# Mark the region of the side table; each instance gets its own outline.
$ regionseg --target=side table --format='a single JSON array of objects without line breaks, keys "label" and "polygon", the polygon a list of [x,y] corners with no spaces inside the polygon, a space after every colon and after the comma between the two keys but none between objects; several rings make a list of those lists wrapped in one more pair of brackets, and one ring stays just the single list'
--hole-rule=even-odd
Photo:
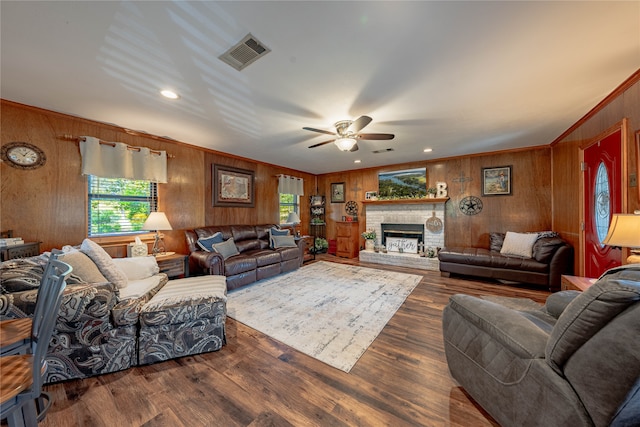
[{"label": "side table", "polygon": [[40,242],[28,242],[23,244],[7,246],[0,247],[0,261],[6,261],[12,259],[19,258],[23,258],[27,257],[36,256],[40,254]]},{"label": "side table", "polygon": [[597,279],[590,278],[586,277],[567,275],[561,275],[561,290],[571,290],[584,291],[588,289]]},{"label": "side table", "polygon": [[181,277],[185,278],[189,276],[189,255],[173,253],[175,254],[165,255],[160,254],[155,257],[161,273],[166,273],[170,279]]}]

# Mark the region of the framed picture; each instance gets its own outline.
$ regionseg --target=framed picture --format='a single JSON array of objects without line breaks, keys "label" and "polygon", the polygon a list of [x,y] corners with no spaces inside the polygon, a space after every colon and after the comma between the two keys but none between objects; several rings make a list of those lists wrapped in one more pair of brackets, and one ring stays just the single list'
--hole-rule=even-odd
[{"label": "framed picture", "polygon": [[[635,132],[636,142],[636,182],[640,176],[640,130],[639,130]],[[639,193],[639,197],[640,195],[640,185],[636,183]]]},{"label": "framed picture", "polygon": [[212,173],[213,185],[213,206],[218,207],[254,207],[255,203],[254,194],[254,171],[230,167],[222,165],[214,164]]},{"label": "framed picture", "polygon": [[365,200],[377,200],[378,196],[378,195],[377,191],[367,191],[365,194]]},{"label": "framed picture", "polygon": [[331,186],[331,203],[344,203],[345,201],[345,185],[344,181],[339,183],[332,183]]},{"label": "framed picture", "polygon": [[502,166],[500,167],[482,168],[482,196],[505,195],[512,195],[512,166]]},{"label": "framed picture", "polygon": [[310,196],[310,205],[313,206],[324,206],[324,197],[320,195],[312,195],[314,196]]}]

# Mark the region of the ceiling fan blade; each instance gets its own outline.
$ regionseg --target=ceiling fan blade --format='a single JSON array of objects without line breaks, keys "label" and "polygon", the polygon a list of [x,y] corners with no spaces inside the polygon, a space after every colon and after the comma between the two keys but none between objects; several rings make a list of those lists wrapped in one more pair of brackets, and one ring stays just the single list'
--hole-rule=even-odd
[{"label": "ceiling fan blade", "polygon": [[360,139],[369,140],[389,140],[394,139],[395,135],[394,134],[374,133],[363,133],[356,136],[360,138]]},{"label": "ceiling fan blade", "polygon": [[372,121],[372,118],[368,116],[363,115],[357,119],[350,125],[348,130],[351,132],[357,133],[358,132],[366,126]]},{"label": "ceiling fan blade", "polygon": [[336,133],[324,130],[307,127],[303,127],[304,130],[326,134],[331,135],[336,135]]},{"label": "ceiling fan blade", "polygon": [[330,140],[319,143],[313,145],[308,147],[309,148],[314,148],[330,143],[335,141],[335,139],[331,139],[333,140]]},{"label": "ceiling fan blade", "polygon": [[351,148],[350,152],[354,152],[359,150],[359,148],[357,144],[357,143]]}]

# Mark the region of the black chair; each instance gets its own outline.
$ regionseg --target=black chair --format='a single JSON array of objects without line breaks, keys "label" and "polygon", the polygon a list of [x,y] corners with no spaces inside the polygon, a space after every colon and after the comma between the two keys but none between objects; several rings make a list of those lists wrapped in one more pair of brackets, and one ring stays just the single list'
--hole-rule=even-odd
[{"label": "black chair", "polygon": [[47,266],[39,288],[37,305],[44,306],[38,310],[37,306],[32,322],[32,328],[30,341],[31,353],[5,356],[0,357],[0,369],[2,376],[0,383],[0,418],[6,418],[9,426],[37,426],[38,420],[38,413],[36,407],[36,402],[42,393],[43,375],[46,370],[46,363],[45,359],[66,284],[66,276],[73,270],[70,266],[56,259],[51,258]]}]

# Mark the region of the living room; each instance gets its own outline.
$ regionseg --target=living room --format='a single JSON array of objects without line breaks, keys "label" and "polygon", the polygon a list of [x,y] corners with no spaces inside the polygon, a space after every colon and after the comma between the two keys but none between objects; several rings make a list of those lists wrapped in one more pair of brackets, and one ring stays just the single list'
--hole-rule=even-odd
[{"label": "living room", "polygon": [[[173,228],[162,232],[166,251],[189,254],[184,230],[211,225],[277,223],[279,218],[278,175],[288,175],[304,179],[304,195],[299,201],[300,231],[304,236],[312,233],[309,195],[325,195],[326,239],[336,239],[337,225],[346,216],[345,201],[355,201],[358,207],[358,235],[366,231],[367,193],[377,191],[379,173],[425,167],[428,186],[446,182],[449,200],[445,203],[446,246],[489,246],[489,232],[553,230],[574,247],[573,272],[584,275],[585,263],[582,236],[582,179],[580,167],[584,147],[616,130],[621,130],[624,153],[620,184],[625,214],[640,209],[640,195],[637,184],[640,136],[640,70],[632,69],[578,114],[576,122],[569,123],[549,139],[530,140],[521,147],[447,156],[417,157],[411,161],[349,167],[323,172],[295,167],[295,160],[282,163],[263,161],[261,156],[240,155],[197,145],[187,138],[178,140],[132,129],[148,128],[147,123],[122,124],[110,124],[101,117],[65,112],[23,99],[3,97],[0,103],[2,144],[24,140],[46,153],[46,164],[34,170],[22,170],[1,164],[0,229],[10,229],[27,241],[40,242],[40,251],[80,244],[87,236],[87,177],[82,175],[78,137],[85,136],[168,152],[168,183],[158,185],[158,210],[165,213]],[[50,386],[64,400],[49,415],[44,425],[65,425],[64,411],[78,401],[87,407],[85,425],[107,423],[98,413],[130,412],[107,420],[136,425],[203,425],[215,418],[225,425],[335,425],[376,424],[376,416],[380,424],[433,425],[496,425],[494,421],[448,378],[440,344],[430,347],[428,340],[441,341],[440,314],[450,292],[466,292],[528,297],[543,303],[549,291],[518,287],[511,288],[482,281],[441,278],[436,272],[424,273],[423,282],[390,326],[404,330],[405,337],[387,332],[384,343],[373,347],[358,376],[344,375],[314,364],[286,346],[237,322],[228,323],[228,345],[220,352],[155,364],[130,373],[114,374]],[[254,207],[214,207],[214,164],[253,172],[256,190]],[[458,207],[465,196],[482,196],[482,169],[510,165],[514,192],[504,197],[482,197],[483,209],[479,215],[465,215]],[[393,358],[404,367],[420,366],[420,382],[428,377],[450,391],[422,413],[411,387],[423,392],[429,385],[415,384],[409,370],[401,376],[391,367]],[[176,400],[186,408],[180,413],[179,405],[164,413],[147,400],[126,390],[142,386],[148,394],[156,389],[162,401]],[[94,238],[114,257],[124,257],[132,237],[111,236]],[[251,387],[259,387],[259,400],[266,401],[272,386],[277,409],[268,410],[263,403],[246,402]],[[302,126],[320,127],[322,120],[308,121],[304,116],[294,130],[297,139],[311,145]],[[332,185],[344,183],[344,201],[331,202]],[[179,386],[173,387],[173,374],[188,365],[189,374],[181,374]],[[430,326],[417,340],[410,333],[425,324]],[[356,261],[325,255],[318,259],[347,263]],[[369,111],[358,111],[351,119],[365,113],[375,116],[370,128],[375,133],[377,116]],[[390,387],[395,380],[406,395],[400,398]],[[381,365],[377,380],[363,371]],[[420,414],[404,417],[389,405]],[[153,232],[139,235],[146,243],[153,243]],[[277,156],[287,157],[287,146],[281,146]],[[109,393],[121,393],[127,397],[113,400]],[[287,385],[298,394],[282,395]],[[197,416],[198,407],[206,407],[207,415]],[[333,402],[336,383],[341,395]],[[391,129],[401,141],[401,128]],[[226,388],[222,389],[209,382],[218,380]],[[448,288],[444,294],[435,294],[437,288]],[[344,154],[330,144],[335,156]],[[367,377],[364,389],[356,383]],[[224,366],[224,372],[215,371],[214,365]],[[302,385],[291,377],[303,376]],[[394,346],[407,346],[396,353]],[[358,239],[358,246],[364,247],[364,239]],[[314,391],[305,397],[306,387]],[[405,271],[391,266],[390,271]],[[624,248],[623,259],[630,253]],[[73,65],[66,72],[73,75]],[[305,407],[297,414],[295,407]],[[375,414],[365,418],[368,410]]]}]

